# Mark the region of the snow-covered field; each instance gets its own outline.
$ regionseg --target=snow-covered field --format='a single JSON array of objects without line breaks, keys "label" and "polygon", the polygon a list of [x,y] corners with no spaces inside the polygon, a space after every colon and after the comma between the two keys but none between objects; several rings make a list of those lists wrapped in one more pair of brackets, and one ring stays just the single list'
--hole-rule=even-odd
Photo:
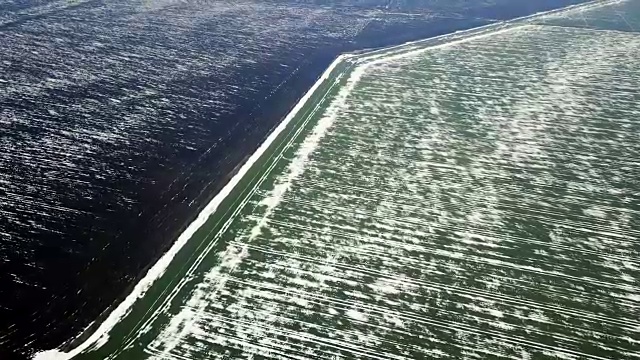
[{"label": "snow-covered field", "polygon": [[591,20],[622,6],[625,23],[638,16],[630,10],[633,0],[612,5],[551,15],[495,32],[404,54],[361,62],[340,81],[340,90],[330,92],[329,105],[320,109],[308,134],[289,144],[228,225],[211,237],[223,247],[205,252],[186,278],[168,288],[172,293],[157,310],[127,333],[107,358],[199,359],[234,358],[326,359],[345,358],[396,359],[438,358],[587,359],[640,358],[640,204],[640,90],[640,44],[639,21],[624,32],[601,21],[572,26],[577,11]]},{"label": "snow-covered field", "polygon": [[452,1],[448,0],[405,1],[295,0],[0,0],[0,359],[26,360],[34,351],[58,347],[84,330],[92,322],[97,324],[118,304],[156,261],[175,243],[177,237],[256,149],[330,63],[342,52],[403,42],[498,21],[482,15],[489,13],[507,18],[583,0],[539,0],[535,6],[510,6],[519,0]]},{"label": "snow-covered field", "polygon": [[[254,358],[307,359],[363,358],[374,359],[464,358],[561,359],[640,359],[640,123],[640,22],[632,0],[539,18],[496,32],[358,64],[348,72],[313,119],[313,129],[288,145],[226,227],[209,237],[222,247],[208,249],[186,277],[167,287],[170,297],[122,337],[109,338],[113,350],[102,358],[203,359]],[[629,23],[625,31],[609,24]],[[589,23],[588,19],[606,19],[612,20]],[[98,357],[90,352],[78,358]]]}]

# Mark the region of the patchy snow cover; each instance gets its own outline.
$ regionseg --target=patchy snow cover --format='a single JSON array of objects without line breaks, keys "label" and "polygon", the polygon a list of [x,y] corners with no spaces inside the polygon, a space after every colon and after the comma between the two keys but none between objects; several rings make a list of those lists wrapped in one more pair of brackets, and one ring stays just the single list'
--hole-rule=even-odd
[{"label": "patchy snow cover", "polygon": [[[639,251],[637,160],[640,153],[640,109],[636,89],[640,79],[640,33],[560,26],[521,25],[473,35],[437,45],[347,59],[357,65],[337,93],[327,96],[327,108],[316,107],[317,122],[306,137],[291,142],[218,238],[225,246],[217,255],[206,249],[198,263],[212,266],[190,272],[191,288],[184,284],[187,297],[170,299],[114,357],[127,358],[127,351],[141,350],[154,359],[213,359],[266,357],[282,359],[339,358],[407,359],[424,358],[544,358],[581,359],[639,358],[640,319]],[[87,345],[106,335],[108,325]],[[112,322],[126,313],[126,305]]]},{"label": "patchy snow cover", "polygon": [[640,113],[632,93],[612,88],[612,76],[621,87],[634,81],[640,53],[640,36],[580,29],[525,25],[362,63],[279,174],[270,186],[253,196],[254,212],[238,222],[236,236],[190,298],[146,350],[154,359],[247,357],[296,358],[365,357],[369,358],[470,357],[597,359],[637,356],[638,321],[631,315],[638,311],[637,270],[622,270],[625,263],[636,265],[638,229],[622,215],[639,209],[616,205],[617,193],[632,194],[635,190],[615,181],[632,177],[633,151],[639,150],[631,132],[612,131],[630,120],[604,115],[616,109],[632,118]]}]

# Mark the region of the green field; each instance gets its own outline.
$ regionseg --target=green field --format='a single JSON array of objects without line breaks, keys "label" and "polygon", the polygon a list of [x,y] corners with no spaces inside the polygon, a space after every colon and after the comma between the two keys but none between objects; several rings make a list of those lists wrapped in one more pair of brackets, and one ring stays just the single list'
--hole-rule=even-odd
[{"label": "green field", "polygon": [[607,6],[581,8],[400,47],[350,57],[340,63],[256,165],[245,175],[228,198],[175,257],[164,274],[110,332],[108,340],[86,350],[75,359],[228,359],[235,358],[326,359],[349,358],[386,359],[479,358],[548,359],[640,359],[640,31],[640,8],[637,1],[619,1]]}]

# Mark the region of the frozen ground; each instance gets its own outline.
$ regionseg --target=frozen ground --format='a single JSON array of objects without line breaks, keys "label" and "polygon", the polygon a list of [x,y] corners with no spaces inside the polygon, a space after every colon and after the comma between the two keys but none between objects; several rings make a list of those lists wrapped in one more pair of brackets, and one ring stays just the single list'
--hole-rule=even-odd
[{"label": "frozen ground", "polygon": [[103,352],[88,353],[78,358],[224,359],[229,358],[333,359],[338,358],[398,359],[434,358],[591,359],[640,359],[640,261],[640,185],[638,175],[640,152],[640,29],[637,1],[620,1],[608,6],[557,14],[487,34],[359,64],[345,74],[338,90],[328,92],[327,105],[312,119],[312,130],[283,150],[225,227],[205,235],[214,246],[202,251],[186,276],[164,288],[170,295],[132,326],[110,338]]},{"label": "frozen ground", "polygon": [[534,3],[517,0],[342,1],[110,0],[0,0],[0,358],[13,360],[39,349],[56,347],[77,334],[112,305],[118,303],[149,266],[159,258],[204,205],[216,193],[330,63],[340,52],[391,44],[472,27],[582,0],[539,0]]}]

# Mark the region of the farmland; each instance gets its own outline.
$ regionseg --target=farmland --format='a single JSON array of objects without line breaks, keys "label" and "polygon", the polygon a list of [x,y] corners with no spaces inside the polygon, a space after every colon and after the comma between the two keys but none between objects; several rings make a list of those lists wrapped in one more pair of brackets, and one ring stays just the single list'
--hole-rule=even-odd
[{"label": "farmland", "polygon": [[226,359],[231,358],[331,359],[340,358],[399,359],[433,358],[594,359],[640,358],[640,260],[640,89],[640,18],[636,1],[617,1],[605,6],[579,8],[429,42],[344,58],[261,160],[249,171],[227,202],[200,228],[162,276],[101,344],[76,358]]}]

